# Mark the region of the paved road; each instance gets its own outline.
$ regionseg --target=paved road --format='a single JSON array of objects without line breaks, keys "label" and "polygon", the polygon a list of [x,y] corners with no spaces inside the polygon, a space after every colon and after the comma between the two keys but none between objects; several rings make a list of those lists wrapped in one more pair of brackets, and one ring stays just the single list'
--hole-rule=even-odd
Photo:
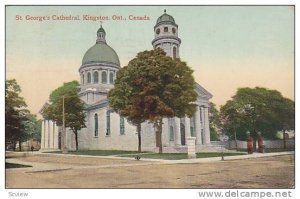
[{"label": "paved road", "polygon": [[19,154],[6,160],[10,162],[32,165],[33,168],[6,169],[6,187],[9,188],[291,188],[294,184],[294,155],[287,155],[264,157],[252,159],[246,159],[206,162],[177,162],[176,164],[165,161],[138,161],[130,159],[107,158],[74,156],[52,155],[32,155],[25,157]]}]

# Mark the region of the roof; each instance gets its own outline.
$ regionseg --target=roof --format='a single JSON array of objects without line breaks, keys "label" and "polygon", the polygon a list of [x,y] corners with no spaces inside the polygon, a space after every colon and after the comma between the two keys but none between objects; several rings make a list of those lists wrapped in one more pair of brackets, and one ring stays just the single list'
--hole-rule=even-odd
[{"label": "roof", "polygon": [[110,63],[117,64],[119,67],[120,63],[119,58],[117,54],[114,50],[114,49],[110,47],[110,46],[103,42],[98,42],[100,43],[97,43],[89,49],[88,50],[85,54],[82,60],[82,65],[90,63],[108,62]]}]

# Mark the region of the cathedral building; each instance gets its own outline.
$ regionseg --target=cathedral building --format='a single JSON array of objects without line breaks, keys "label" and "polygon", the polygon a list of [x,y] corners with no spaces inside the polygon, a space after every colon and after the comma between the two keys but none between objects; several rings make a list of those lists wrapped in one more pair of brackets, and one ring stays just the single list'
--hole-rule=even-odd
[{"label": "cathedral building", "polygon": [[[108,91],[114,87],[114,82],[116,78],[116,74],[120,68],[120,63],[119,58],[115,50],[110,45],[106,38],[106,32],[101,25],[97,32],[96,42],[83,56],[82,63],[79,69],[80,81],[80,90],[79,95],[86,105],[86,128],[81,129],[78,133],[78,139],[79,149],[84,150],[99,150],[104,149],[127,150],[137,150],[138,142],[136,127],[128,123],[127,120],[111,110],[108,103]],[[197,105],[196,112],[192,118],[185,117],[183,118],[163,118],[162,143],[165,151],[169,152],[186,151],[186,138],[191,137],[195,137],[196,141],[196,150],[199,151],[210,145],[209,114],[208,116],[209,100],[212,96],[210,93],[196,82],[195,88],[198,95],[196,103]],[[173,17],[166,12],[158,18],[154,28],[154,38],[152,41],[153,48],[162,48],[168,56],[175,58],[179,58],[181,40],[178,33],[178,27]],[[41,146],[42,150],[56,150],[62,148],[62,128],[58,126],[52,121],[44,119],[42,125],[42,133]],[[145,122],[142,125],[141,135],[142,137],[142,150],[147,151],[157,151],[155,135],[155,131],[152,124]],[[75,149],[75,137],[73,132],[67,128],[66,131],[66,145],[69,150]],[[42,108],[41,113],[47,106],[47,102]]]}]

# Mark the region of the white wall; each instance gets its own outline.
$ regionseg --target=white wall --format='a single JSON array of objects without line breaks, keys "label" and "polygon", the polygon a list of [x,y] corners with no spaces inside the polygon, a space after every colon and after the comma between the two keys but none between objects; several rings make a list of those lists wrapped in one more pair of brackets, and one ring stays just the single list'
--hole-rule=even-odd
[{"label": "white wall", "polygon": [[[107,123],[106,118],[106,114],[107,108],[100,109],[92,110],[87,114],[86,123],[87,128],[80,130],[79,135],[79,149],[88,149],[92,150],[101,149],[129,150],[137,150],[138,144],[138,138],[137,134],[136,127],[130,124],[125,120],[125,131],[124,135],[120,134],[120,116],[114,112],[110,113],[111,122],[110,123],[110,135],[106,135],[106,125]],[[152,125],[145,123],[142,126],[142,150],[147,149],[154,147],[154,133]],[[94,116],[97,112],[98,118],[98,137],[95,137],[94,132]]]}]

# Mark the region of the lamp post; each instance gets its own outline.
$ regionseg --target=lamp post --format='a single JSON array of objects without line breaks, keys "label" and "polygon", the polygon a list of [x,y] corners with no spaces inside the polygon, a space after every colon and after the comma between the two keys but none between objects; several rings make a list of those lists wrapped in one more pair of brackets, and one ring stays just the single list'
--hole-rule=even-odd
[{"label": "lamp post", "polygon": [[[66,140],[67,140],[65,124],[65,98],[68,97],[74,97],[78,95],[70,95],[65,97],[65,95],[63,95],[62,98],[62,134],[63,140],[62,149],[62,153],[68,153],[68,150]],[[77,87],[80,88],[80,87],[81,86]]]}]

